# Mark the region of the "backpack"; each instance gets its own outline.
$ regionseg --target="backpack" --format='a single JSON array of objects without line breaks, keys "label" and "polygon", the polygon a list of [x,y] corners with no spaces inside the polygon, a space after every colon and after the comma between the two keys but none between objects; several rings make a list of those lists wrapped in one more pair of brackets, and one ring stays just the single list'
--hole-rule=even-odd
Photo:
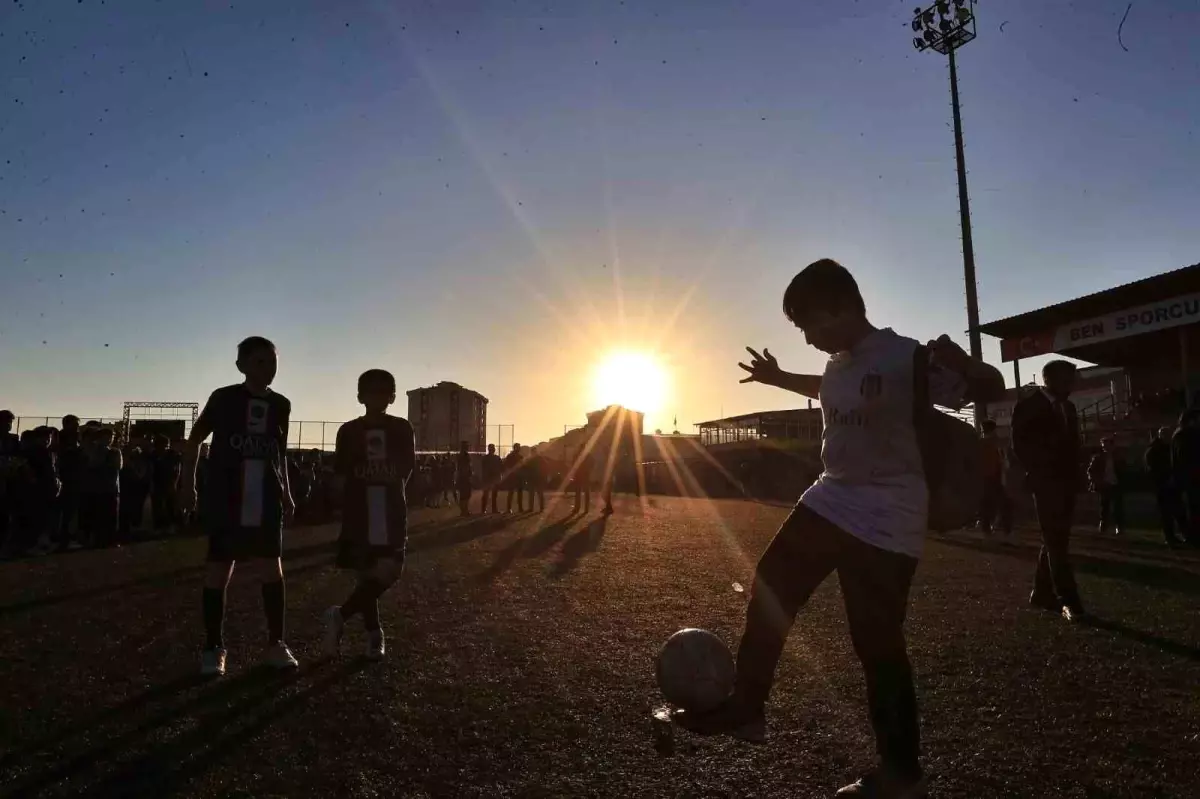
[{"label": "backpack", "polygon": [[978,434],[972,425],[936,409],[930,399],[929,384],[929,350],[924,346],[918,346],[914,362],[914,423],[929,495],[929,510],[928,529],[939,533],[968,527],[977,520],[985,491],[983,455]]}]

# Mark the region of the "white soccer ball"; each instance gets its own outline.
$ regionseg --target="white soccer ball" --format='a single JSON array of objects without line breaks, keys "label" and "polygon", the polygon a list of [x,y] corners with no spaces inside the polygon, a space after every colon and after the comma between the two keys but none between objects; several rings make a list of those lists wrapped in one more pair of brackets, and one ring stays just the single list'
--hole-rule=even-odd
[{"label": "white soccer ball", "polygon": [[726,644],[716,635],[703,629],[686,628],[670,636],[661,649],[657,659],[657,681],[665,699],[676,706],[692,712],[702,712],[713,709],[729,696],[733,689],[736,672],[734,658]]}]

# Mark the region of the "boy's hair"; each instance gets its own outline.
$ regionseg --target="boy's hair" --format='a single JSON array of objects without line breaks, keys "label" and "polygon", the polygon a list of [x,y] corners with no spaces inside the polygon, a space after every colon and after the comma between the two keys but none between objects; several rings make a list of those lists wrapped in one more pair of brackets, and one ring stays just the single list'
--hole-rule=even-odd
[{"label": "boy's hair", "polygon": [[273,342],[266,338],[261,336],[250,336],[241,341],[238,345],[237,350],[237,357],[239,361],[245,358],[260,350],[269,349],[275,352],[276,348]]},{"label": "boy's hair", "polygon": [[14,420],[15,416],[13,412],[9,410],[5,409],[0,411],[0,418],[4,418],[10,420]]},{"label": "boy's hair", "polygon": [[361,374],[358,380],[358,390],[361,394],[375,391],[394,394],[396,390],[396,380],[390,372],[382,369],[370,369]]},{"label": "boy's hair", "polygon": [[1075,373],[1077,369],[1076,365],[1066,360],[1057,359],[1049,362],[1044,365],[1042,371],[1043,380],[1055,374],[1067,375]]},{"label": "boy's hair", "polygon": [[824,311],[835,314],[845,312],[865,314],[865,305],[856,280],[846,268],[832,259],[821,259],[810,264],[795,276],[785,291],[782,304],[785,316],[794,324],[800,325],[813,311]]}]

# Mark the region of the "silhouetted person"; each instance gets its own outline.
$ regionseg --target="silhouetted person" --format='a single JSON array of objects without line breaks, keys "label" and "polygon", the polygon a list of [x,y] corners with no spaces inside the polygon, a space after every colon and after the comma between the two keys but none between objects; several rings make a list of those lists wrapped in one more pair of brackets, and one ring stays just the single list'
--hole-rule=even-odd
[{"label": "silhouetted person", "polygon": [[496,446],[490,443],[487,448],[487,454],[483,457],[481,466],[483,490],[481,500],[480,512],[486,514],[490,498],[491,513],[498,513],[497,496],[503,468],[503,463],[499,455],[495,453]]},{"label": "silhouetted person", "polygon": [[1185,532],[1187,522],[1184,514],[1180,493],[1172,471],[1170,439],[1172,431],[1170,427],[1163,427],[1156,432],[1149,447],[1145,451],[1143,461],[1154,491],[1164,538],[1169,547],[1177,547],[1180,542],[1176,531]]},{"label": "silhouetted person", "polygon": [[118,543],[119,521],[119,477],[122,465],[121,453],[112,446],[114,436],[112,429],[98,428],[89,433],[84,443],[84,464],[80,487],[79,504],[80,530],[84,541],[90,546],[102,548]]},{"label": "silhouetted person", "polygon": [[154,530],[160,534],[169,532],[178,521],[177,490],[182,468],[182,460],[180,454],[174,450],[168,437],[160,434],[154,437],[154,449],[150,459],[151,463],[151,498],[152,520]]},{"label": "silhouetted person", "polygon": [[544,461],[535,448],[531,448],[524,465],[524,478],[530,500],[530,510],[545,511],[545,493],[544,489],[545,479],[545,468]]},{"label": "silhouetted person", "polygon": [[998,438],[996,432],[996,423],[991,419],[983,421],[981,436],[982,461],[984,476],[984,493],[980,513],[980,527],[983,533],[988,536],[992,534],[994,522],[999,519],[1000,527],[1006,538],[1011,539],[1013,533],[1012,504],[1008,495],[1005,478],[1007,470],[1006,457],[1006,447]]},{"label": "silhouetted person", "polygon": [[77,416],[67,415],[62,418],[62,429],[59,435],[56,449],[59,474],[62,487],[58,502],[59,512],[58,516],[57,545],[60,550],[70,548],[72,527],[78,520],[82,472],[84,468],[84,455],[80,433],[80,422]]},{"label": "silhouetted person", "polygon": [[1088,475],[1090,486],[1100,499],[1100,516],[1098,531],[1102,533],[1111,528],[1116,535],[1120,535],[1124,525],[1124,487],[1126,467],[1124,457],[1116,451],[1113,439],[1107,437],[1101,440],[1102,451],[1093,456],[1088,466]]},{"label": "silhouetted person", "polygon": [[469,502],[472,491],[472,466],[467,441],[461,441],[460,450],[456,457],[456,469],[457,497],[461,516],[469,516]]},{"label": "silhouetted person", "polygon": [[15,419],[14,414],[8,410],[0,410],[0,551],[4,550],[10,534],[13,530],[12,520],[15,513],[15,485],[17,478],[17,472],[24,460],[21,454],[20,440],[12,431]]},{"label": "silhouetted person", "polygon": [[1047,363],[1043,370],[1044,387],[1019,400],[1014,407],[1012,425],[1014,452],[1026,475],[1026,484],[1033,494],[1043,544],[1039,556],[1029,604],[1060,612],[1070,621],[1082,616],[1083,610],[1069,556],[1069,543],[1077,493],[1079,488],[1080,444],[1076,408],[1069,398],[1076,379],[1076,367],[1068,361],[1056,360]]},{"label": "silhouetted person", "polygon": [[511,514],[513,505],[514,491],[517,499],[518,512],[524,513],[524,496],[525,480],[522,468],[522,454],[520,444],[514,443],[512,451],[504,459],[504,478],[506,482],[507,490],[506,512]]},{"label": "silhouetted person", "polygon": [[1172,468],[1178,489],[1182,497],[1187,519],[1187,525],[1184,532],[1187,543],[1200,546],[1200,409],[1190,409],[1181,414],[1177,430],[1172,438]]},{"label": "silhouetted person", "polygon": [[592,483],[592,461],[590,453],[585,452],[580,455],[576,463],[572,483],[574,491],[574,500],[573,513],[582,512],[587,514],[590,510],[590,503]]}]

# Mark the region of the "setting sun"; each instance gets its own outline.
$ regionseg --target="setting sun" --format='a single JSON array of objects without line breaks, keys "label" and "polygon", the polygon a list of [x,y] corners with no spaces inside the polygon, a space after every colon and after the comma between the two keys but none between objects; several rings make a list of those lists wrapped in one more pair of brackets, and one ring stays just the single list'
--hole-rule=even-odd
[{"label": "setting sun", "polygon": [[598,363],[593,374],[593,400],[598,408],[615,404],[647,414],[655,414],[661,411],[666,398],[667,378],[664,368],[653,356],[645,353],[622,351],[609,354]]}]

